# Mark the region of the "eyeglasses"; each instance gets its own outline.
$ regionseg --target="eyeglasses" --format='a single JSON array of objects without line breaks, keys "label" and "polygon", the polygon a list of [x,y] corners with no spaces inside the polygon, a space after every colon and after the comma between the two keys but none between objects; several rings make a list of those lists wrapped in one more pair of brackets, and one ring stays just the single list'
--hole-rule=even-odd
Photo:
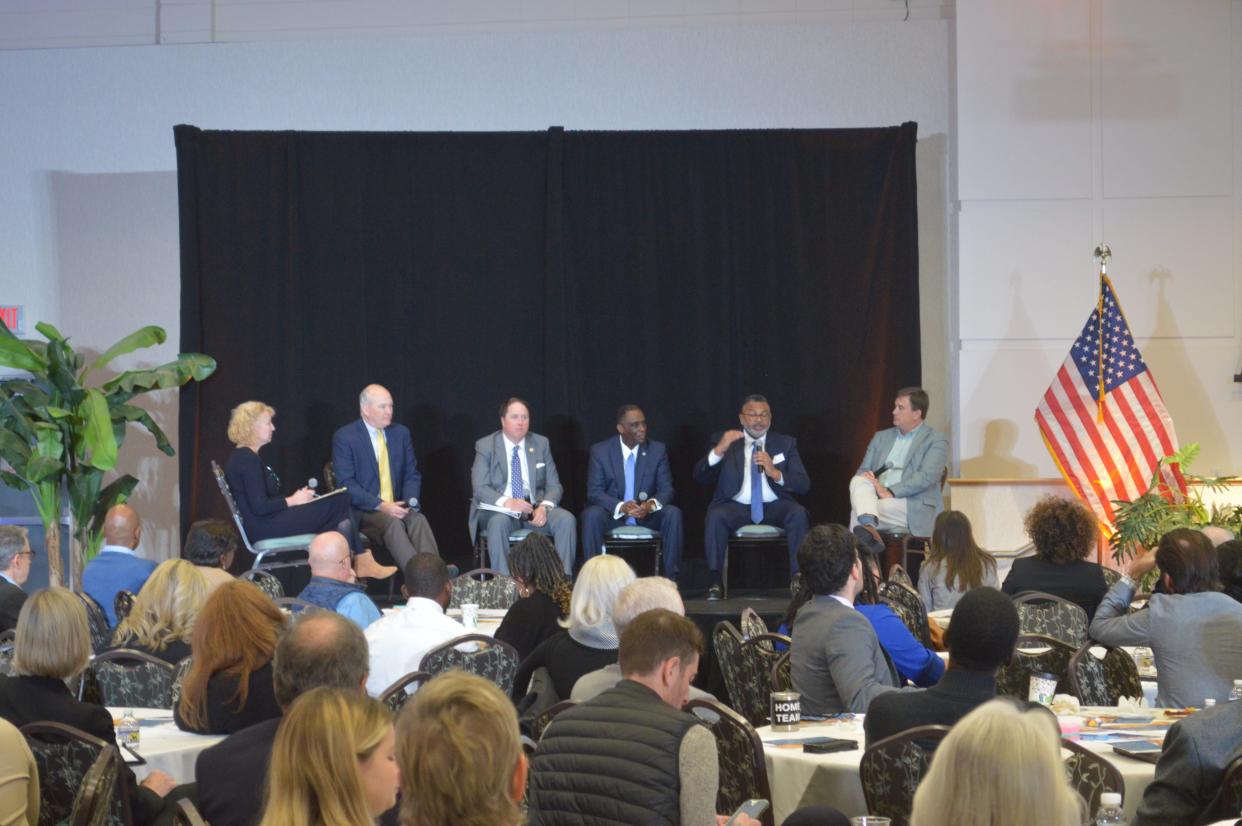
[{"label": "eyeglasses", "polygon": [[751,411],[743,410],[742,415],[748,418],[753,419],[767,420],[771,418],[771,415],[770,411]]},{"label": "eyeglasses", "polygon": [[14,556],[27,556],[31,557],[32,562],[37,555],[37,553],[33,549],[29,550],[23,551]]}]

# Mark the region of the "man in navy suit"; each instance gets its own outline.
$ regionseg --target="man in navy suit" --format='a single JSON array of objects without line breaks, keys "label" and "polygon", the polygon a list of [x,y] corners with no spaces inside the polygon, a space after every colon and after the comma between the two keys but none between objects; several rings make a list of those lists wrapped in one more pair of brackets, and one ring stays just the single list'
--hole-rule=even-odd
[{"label": "man in navy suit", "polygon": [[360,514],[360,530],[374,542],[385,546],[402,569],[416,553],[439,553],[437,544],[427,519],[420,511],[421,478],[408,428],[392,422],[394,405],[389,391],[380,385],[368,385],[359,396],[361,419],[339,429],[333,437],[333,469],[339,485],[347,488],[353,508]]},{"label": "man in navy suit", "polygon": [[616,425],[619,438],[610,438],[591,446],[587,480],[587,496],[588,504],[581,516],[584,560],[600,553],[605,531],[624,525],[642,525],[661,532],[665,575],[675,581],[679,572],[682,546],[682,513],[671,502],[674,492],[665,444],[647,439],[648,428],[644,413],[636,404],[625,404],[618,411]]},{"label": "man in navy suit", "polygon": [[716,488],[705,518],[705,545],[712,581],[708,594],[709,601],[721,597],[721,569],[731,533],[746,524],[765,524],[784,528],[787,539],[791,573],[797,571],[797,548],[808,531],[809,519],[806,509],[794,499],[794,495],[804,495],[809,491],[810,481],[796,448],[796,439],[769,431],[772,415],[766,397],[751,394],[744,400],[739,416],[742,430],[729,430],[721,435],[717,444],[696,465],[693,476],[701,485],[715,482]]}]

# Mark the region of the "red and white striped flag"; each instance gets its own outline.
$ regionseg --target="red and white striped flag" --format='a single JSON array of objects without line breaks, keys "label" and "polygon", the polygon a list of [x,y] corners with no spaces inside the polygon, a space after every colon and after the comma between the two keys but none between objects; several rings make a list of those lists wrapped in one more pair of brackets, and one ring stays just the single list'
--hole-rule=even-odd
[{"label": "red and white striped flag", "polygon": [[[1037,408],[1035,418],[1048,449],[1074,492],[1097,514],[1106,532],[1111,533],[1114,517],[1113,500],[1132,501],[1146,492],[1161,459],[1178,451],[1174,425],[1151,374],[1137,349],[1109,279],[1101,272],[1099,301]],[[1168,496],[1186,493],[1186,485],[1178,466],[1173,464],[1161,470],[1161,492]]]}]

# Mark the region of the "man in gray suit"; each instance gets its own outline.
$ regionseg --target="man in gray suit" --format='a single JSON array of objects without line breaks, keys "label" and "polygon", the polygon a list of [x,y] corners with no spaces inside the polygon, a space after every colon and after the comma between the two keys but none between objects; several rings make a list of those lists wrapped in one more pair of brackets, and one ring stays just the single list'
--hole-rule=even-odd
[{"label": "man in gray suit", "polygon": [[567,575],[571,575],[576,555],[576,521],[572,513],[558,507],[563,491],[547,438],[529,431],[529,407],[521,398],[510,398],[500,408],[501,429],[476,441],[472,474],[473,498],[470,511],[469,526],[472,543],[479,528],[485,531],[491,567],[508,574],[508,538],[511,532],[523,527],[552,536]]},{"label": "man in gray suit", "polygon": [[854,599],[863,587],[863,572],[854,537],[843,525],[829,524],[813,527],[798,548],[799,569],[804,582],[814,596],[798,611],[793,627],[790,661],[793,690],[800,693],[803,716],[820,717],[842,712],[865,713],[872,699],[882,693],[895,690],[900,684],[898,673],[881,646],[870,621],[854,608]]},{"label": "man in gray suit", "polygon": [[941,490],[942,476],[947,464],[948,440],[924,422],[930,400],[926,391],[918,387],[906,387],[897,391],[892,413],[894,426],[876,433],[867,448],[864,458],[850,483],[851,527],[865,550],[878,555],[885,550],[880,531],[926,537],[931,535],[935,518],[943,509]]},{"label": "man in gray suit", "polygon": [[1231,702],[1201,711],[1174,724],[1165,737],[1162,754],[1156,766],[1154,779],[1146,788],[1131,826],[1191,826],[1199,820],[1220,790],[1225,770],[1232,761],[1242,755],[1242,702]]}]

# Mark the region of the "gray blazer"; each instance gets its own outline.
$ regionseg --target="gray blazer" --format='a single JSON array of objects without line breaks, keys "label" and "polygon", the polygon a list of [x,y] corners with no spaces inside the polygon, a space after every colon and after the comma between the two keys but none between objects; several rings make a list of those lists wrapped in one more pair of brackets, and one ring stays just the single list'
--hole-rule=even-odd
[{"label": "gray blazer", "polygon": [[798,611],[793,625],[790,659],[792,688],[801,694],[802,714],[810,716],[823,716],[844,712],[865,713],[872,699],[879,694],[896,689],[901,683],[899,676],[884,652],[870,623],[861,613],[830,596],[817,595]]},{"label": "gray blazer", "polygon": [[[907,523],[913,536],[931,536],[935,518],[943,509],[941,479],[947,465],[948,451],[947,438],[924,423],[916,434],[910,448],[900,481],[889,488],[894,497],[907,499]],[[879,474],[900,432],[898,428],[892,427],[876,433],[869,444],[864,457],[855,475],[868,471]]]},{"label": "gray blazer", "polygon": [[1242,702],[1234,702],[1201,711],[1174,724],[1165,737],[1162,754],[1156,766],[1154,779],[1146,788],[1131,826],[1192,826],[1211,803],[1221,788],[1224,771],[1231,761],[1242,754],[1242,741],[1238,738],[1242,727]]},{"label": "gray blazer", "polygon": [[[501,497],[510,495],[505,489],[508,476],[509,457],[506,452],[502,431],[498,431],[477,440],[471,474],[473,494],[469,515],[469,529],[472,543],[476,540],[478,504],[482,502],[493,504]],[[529,431],[525,436],[526,462],[531,478],[529,485],[534,502],[548,501],[557,506],[564,494],[547,438]]]},{"label": "gray blazer", "polygon": [[1127,613],[1134,587],[1120,579],[1107,593],[1097,609],[1088,632],[1092,639],[1111,645],[1143,645],[1152,648],[1157,671],[1158,689],[1156,705],[1166,707],[1202,707],[1205,698],[1214,698],[1222,704],[1227,702],[1233,679],[1242,677],[1242,605],[1223,593],[1209,592],[1190,594],[1153,594],[1145,610]]}]

